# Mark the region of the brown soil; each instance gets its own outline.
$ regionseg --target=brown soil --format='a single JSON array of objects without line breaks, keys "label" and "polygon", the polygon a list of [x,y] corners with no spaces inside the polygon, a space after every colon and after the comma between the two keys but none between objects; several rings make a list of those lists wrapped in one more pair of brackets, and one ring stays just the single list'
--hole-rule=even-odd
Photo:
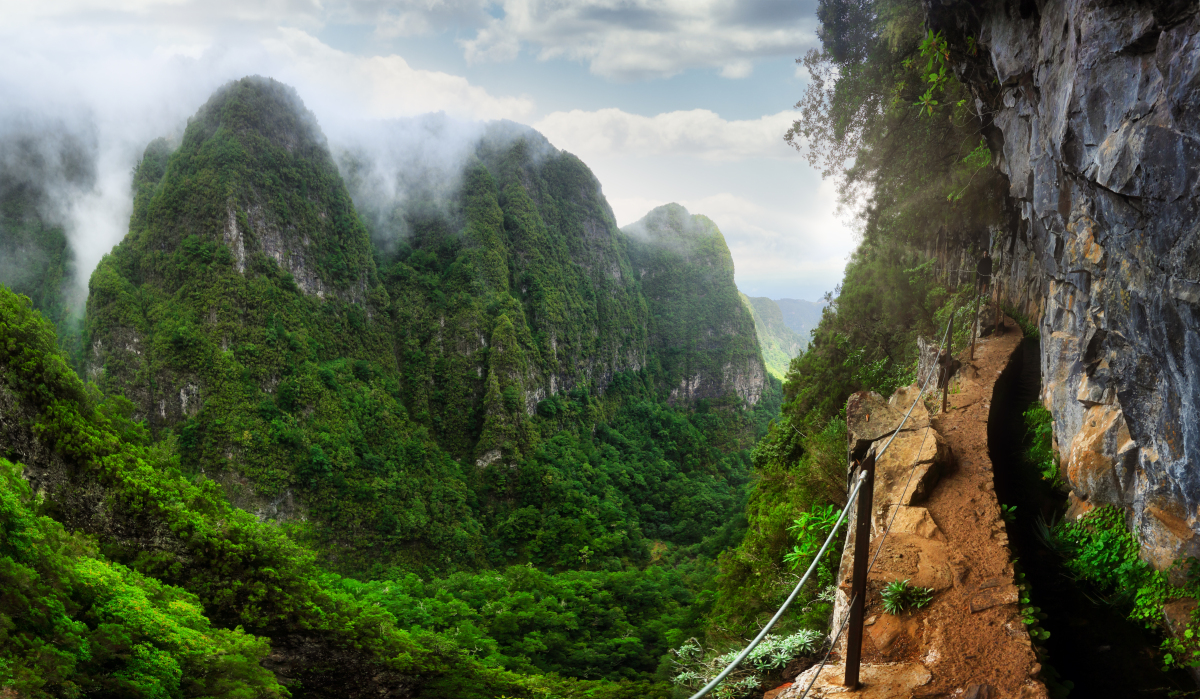
[{"label": "brown soil", "polygon": [[[932,671],[932,682],[914,691],[911,696],[928,697],[960,695],[976,685],[989,685],[997,697],[1045,697],[1045,688],[1032,678],[1040,669],[1014,599],[1012,556],[993,483],[993,466],[988,451],[987,424],[994,383],[1021,342],[1021,330],[1011,319],[1005,319],[1005,332],[977,341],[974,360],[968,360],[968,349],[956,354],[963,364],[957,380],[952,383],[948,412],[933,417],[932,424],[953,451],[952,467],[940,479],[924,504],[946,538],[946,565],[954,580],[953,585],[938,592],[927,609],[904,617],[906,631],[898,636],[884,654],[873,644],[871,632],[864,634],[864,663],[919,662]],[[878,590],[891,578],[886,569],[895,565],[879,565],[872,571],[867,618],[883,616]],[[903,537],[889,537],[879,563],[891,558],[900,564]]]}]

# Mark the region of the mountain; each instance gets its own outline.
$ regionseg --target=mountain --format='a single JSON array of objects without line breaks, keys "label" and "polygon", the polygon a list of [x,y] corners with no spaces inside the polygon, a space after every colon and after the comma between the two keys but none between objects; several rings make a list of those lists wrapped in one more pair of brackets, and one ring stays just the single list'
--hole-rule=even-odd
[{"label": "mountain", "polygon": [[[8,354],[0,358],[0,455],[28,482],[55,523],[98,541],[92,565],[136,572],[123,596],[163,585],[159,598],[195,604],[207,622],[182,620],[272,672],[274,678],[251,673],[228,691],[270,693],[277,683],[296,696],[480,696],[528,694],[535,681],[564,697],[626,679],[634,696],[661,696],[654,673],[678,639],[702,635],[704,593],[716,574],[715,555],[742,537],[754,442],[780,410],[780,383],[766,374],[750,311],[738,299],[729,249],[713,222],[668,205],[622,232],[589,168],[530,129],[506,122],[473,127],[438,177],[414,176],[406,162],[380,159],[393,142],[371,149],[333,148],[291,87],[253,76],[225,85],[200,108],[178,142],[151,141],[135,170],[129,232],[95,269],[89,284],[78,377],[34,308],[54,313],[56,296],[26,301],[4,289],[0,332]],[[25,289],[62,288],[53,271],[69,269],[69,240],[58,230],[61,255]],[[202,668],[155,635],[144,642],[180,666],[184,683]],[[531,598],[572,600],[569,612],[515,613]],[[33,497],[11,479],[0,484],[21,518]],[[65,576],[82,563],[47,560],[39,571]],[[81,652],[73,656],[82,682],[97,675]],[[391,191],[374,186],[380,172],[398,183]],[[36,219],[40,238],[50,240],[48,219]],[[41,211],[24,194],[22,211]]]},{"label": "mountain", "polygon": [[775,301],[765,297],[748,297],[741,293],[741,300],[753,315],[756,332],[767,371],[780,380],[784,379],[791,359],[801,353],[807,345],[807,341],[785,324],[779,307]]},{"label": "mountain", "polygon": [[675,402],[718,398],[724,395],[738,396],[752,406],[758,401],[766,384],[765,369],[756,338],[752,316],[742,303],[734,282],[734,263],[722,233],[708,217],[691,214],[677,203],[657,207],[640,220],[622,229],[629,237],[630,256],[653,316],[652,345],[672,387],[671,400]]},{"label": "mountain", "polygon": [[815,302],[793,299],[778,299],[774,301],[779,308],[784,322],[789,328],[803,339],[806,347],[809,339],[809,334],[820,322],[825,304],[821,302]]}]

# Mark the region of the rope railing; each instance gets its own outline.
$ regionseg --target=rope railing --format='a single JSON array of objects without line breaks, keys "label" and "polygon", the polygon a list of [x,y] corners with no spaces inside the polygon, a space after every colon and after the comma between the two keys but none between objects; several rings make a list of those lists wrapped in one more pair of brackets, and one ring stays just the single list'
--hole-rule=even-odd
[{"label": "rope railing", "polygon": [[705,696],[736,668],[763,639],[791,604],[811,575],[816,569],[824,554],[847,515],[850,504],[856,498],[864,480],[865,474],[860,474],[856,484],[848,499],[847,505],[842,511],[822,546],[814,558],[808,569],[779,609],[747,647],[720,673],[716,677],[694,694],[690,699],[699,699]]},{"label": "rope railing", "polygon": [[[799,582],[778,610],[746,648],[733,659],[725,669],[693,695],[689,699],[700,699],[705,696],[738,667],[741,663],[765,637],[789,607],[818,565],[846,517],[865,480],[866,473],[861,471],[854,486],[850,493],[846,504],[823,544]],[[922,398],[935,371],[930,371],[917,396],[883,448],[876,452],[876,460],[885,452],[905,425],[916,405]],[[849,615],[848,613],[831,642],[819,669],[802,694],[800,699],[804,698],[821,672],[847,623]],[[956,311],[951,313],[941,346],[945,346]],[[894,512],[883,537],[885,540],[895,519],[898,508]],[[914,464],[903,492],[905,492],[916,469]],[[921,448],[923,450],[925,438],[923,437]],[[871,561],[872,568],[874,563],[874,557]]]}]

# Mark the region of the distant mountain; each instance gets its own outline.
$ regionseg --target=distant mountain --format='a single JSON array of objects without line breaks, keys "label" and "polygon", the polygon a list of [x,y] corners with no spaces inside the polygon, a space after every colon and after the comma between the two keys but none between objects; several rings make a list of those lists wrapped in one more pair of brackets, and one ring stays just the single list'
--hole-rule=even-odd
[{"label": "distant mountain", "polygon": [[752,314],[764,362],[768,372],[782,380],[787,372],[790,360],[805,350],[807,346],[807,335],[803,336],[793,331],[785,322],[780,308],[776,301],[765,297],[748,297],[744,294],[740,294],[742,301]]},{"label": "distant mountain", "polygon": [[810,331],[816,328],[820,321],[825,303],[794,299],[776,299],[775,302],[778,306],[782,314],[783,322],[791,329],[802,337],[806,347]]},{"label": "distant mountain", "polygon": [[621,230],[629,238],[628,253],[653,316],[651,345],[673,385],[671,402],[687,402],[734,393],[751,405],[758,401],[766,384],[765,368],[755,344],[754,321],[739,302],[739,294],[734,281],[734,262],[719,227],[705,216],[690,214],[683,206],[672,203],[654,209],[641,219]]}]

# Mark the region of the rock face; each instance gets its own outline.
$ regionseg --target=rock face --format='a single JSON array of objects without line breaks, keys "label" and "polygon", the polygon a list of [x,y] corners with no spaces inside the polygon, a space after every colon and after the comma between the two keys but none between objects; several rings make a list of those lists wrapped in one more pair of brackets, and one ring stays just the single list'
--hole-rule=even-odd
[{"label": "rock face", "polygon": [[1160,567],[1180,556],[1200,553],[1200,419],[1200,229],[1195,216],[1200,203],[1200,15],[1196,3],[1162,2],[1100,4],[1079,0],[1059,3],[991,2],[982,7],[927,2],[929,26],[945,32],[951,46],[966,46],[966,36],[976,37],[981,48],[977,56],[957,55],[956,73],[975,92],[980,110],[995,112],[988,136],[998,167],[1009,177],[1013,216],[1010,227],[993,235],[1001,294],[1040,322],[1044,401],[1054,414],[1056,440],[1074,495],[1092,505],[1111,503],[1128,507],[1147,558]]},{"label": "rock face", "polygon": [[[848,440],[852,459],[858,460],[864,457],[872,444],[895,431],[903,423],[902,434],[929,427],[930,416],[922,401],[913,402],[919,394],[919,388],[913,387],[900,387],[890,399],[885,399],[877,393],[865,391],[856,392],[848,398],[846,413]],[[903,420],[911,407],[912,412]]]}]

